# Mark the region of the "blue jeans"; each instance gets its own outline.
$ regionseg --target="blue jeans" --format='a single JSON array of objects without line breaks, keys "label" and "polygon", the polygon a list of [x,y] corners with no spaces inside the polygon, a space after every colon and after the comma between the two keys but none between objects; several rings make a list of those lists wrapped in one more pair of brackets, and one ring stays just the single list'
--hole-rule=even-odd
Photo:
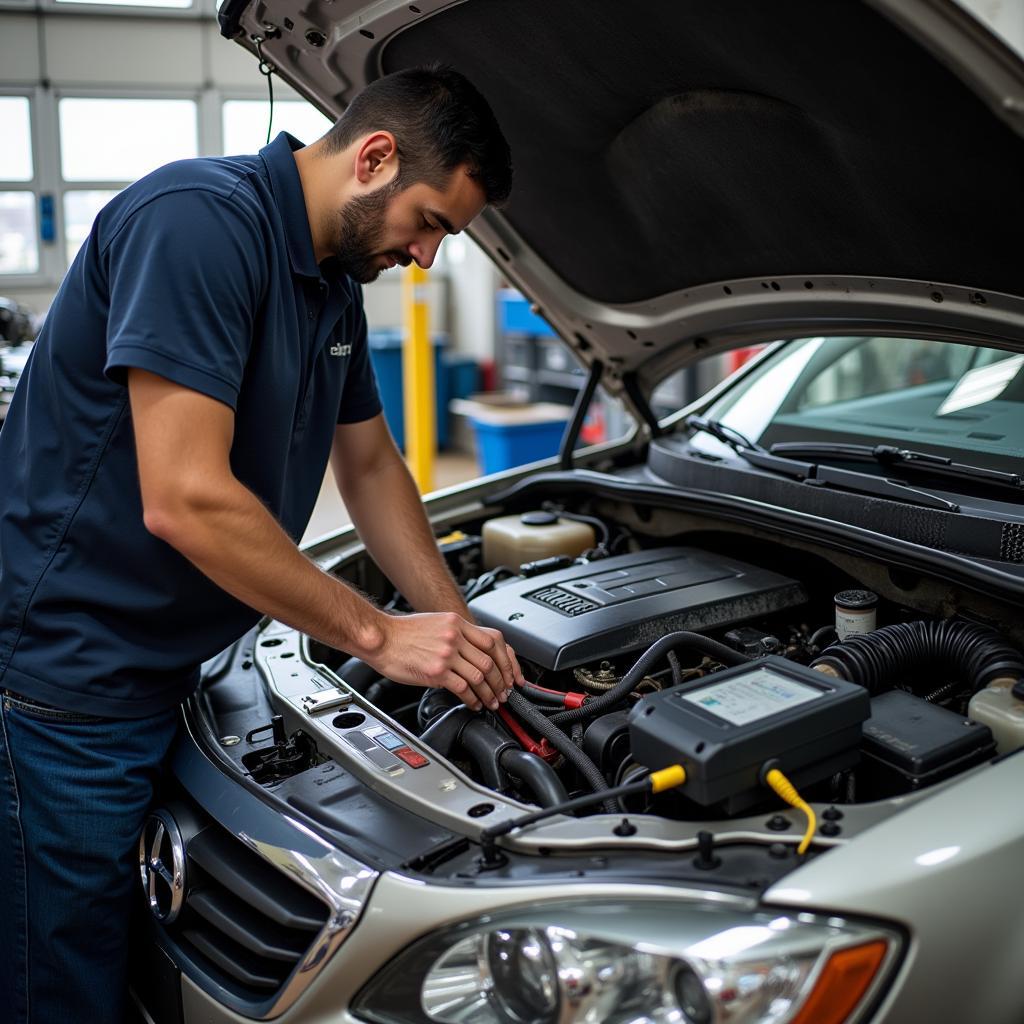
[{"label": "blue jeans", "polygon": [[6,692],[0,698],[0,1019],[16,1024],[121,1024],[125,1010],[129,918],[139,885],[137,845],[158,776],[180,719],[176,709],[142,720],[109,720],[51,708]]}]

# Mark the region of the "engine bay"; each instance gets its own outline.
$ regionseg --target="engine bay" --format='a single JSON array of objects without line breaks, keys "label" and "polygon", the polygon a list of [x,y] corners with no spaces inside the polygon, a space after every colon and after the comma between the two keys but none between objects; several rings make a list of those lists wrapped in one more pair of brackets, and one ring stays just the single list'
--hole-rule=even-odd
[{"label": "engine bay", "polygon": [[[312,655],[420,740],[421,748],[453,764],[488,791],[530,807],[550,808],[594,798],[572,814],[621,813],[692,822],[729,819],[779,808],[779,797],[765,781],[766,765],[782,769],[805,801],[841,808],[908,796],[1024,744],[1024,703],[1011,692],[1024,672],[1024,660],[1004,632],[975,616],[931,614],[870,590],[863,581],[800,551],[760,546],[738,538],[686,536],[674,544],[613,521],[550,505],[479,522],[477,532],[460,529],[438,541],[479,625],[497,627],[516,651],[527,681],[498,712],[471,713],[446,690],[416,691],[379,677],[366,666],[311,643]],[[601,798],[618,790],[678,761],[690,778],[678,791]],[[707,712],[719,679],[733,710],[717,720]],[[842,687],[847,701],[842,716],[825,708]],[[674,734],[663,711],[687,709]],[[741,757],[738,732],[758,734]],[[571,525],[572,537],[560,551],[558,530]],[[392,594],[390,608],[405,611],[400,594]],[[701,713],[708,728],[692,732]]]},{"label": "engine bay", "polygon": [[[478,623],[499,629],[515,650],[526,680],[497,711],[472,712],[447,690],[419,690],[382,677],[366,664],[273,623],[260,634],[255,659],[263,674],[274,725],[248,736],[232,754],[258,783],[273,790],[302,772],[325,771],[332,760],[416,813],[457,831],[476,821],[487,836],[504,835],[519,821],[553,819],[548,831],[574,843],[595,832],[583,826],[616,815],[615,842],[717,836],[759,834],[791,850],[800,839],[798,808],[819,808],[816,841],[820,852],[832,837],[853,835],[860,811],[866,827],[908,799],[1024,745],[1024,695],[1013,693],[1024,671],[1008,606],[958,598],[957,614],[949,614],[949,592],[939,580],[865,559],[845,559],[810,545],[792,546],[620,506],[616,515],[545,503],[509,514],[461,522],[437,541]],[[335,569],[396,615],[411,610],[363,552]],[[673,771],[686,781],[651,786]],[[318,672],[297,673],[295,657]],[[801,854],[811,841],[811,815]]]}]

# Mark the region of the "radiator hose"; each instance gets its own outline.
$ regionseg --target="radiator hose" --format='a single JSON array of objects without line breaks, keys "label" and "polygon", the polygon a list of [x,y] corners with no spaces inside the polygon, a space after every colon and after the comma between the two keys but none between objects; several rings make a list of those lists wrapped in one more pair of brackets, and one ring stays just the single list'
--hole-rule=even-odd
[{"label": "radiator hose", "polygon": [[934,669],[948,676],[951,671],[977,691],[999,677],[1020,680],[1024,673],[1024,661],[1020,653],[991,628],[959,620],[945,619],[894,624],[879,628],[869,633],[852,636],[825,649],[812,664],[814,668],[860,684],[873,694],[889,688],[908,674],[920,674],[922,669]]}]

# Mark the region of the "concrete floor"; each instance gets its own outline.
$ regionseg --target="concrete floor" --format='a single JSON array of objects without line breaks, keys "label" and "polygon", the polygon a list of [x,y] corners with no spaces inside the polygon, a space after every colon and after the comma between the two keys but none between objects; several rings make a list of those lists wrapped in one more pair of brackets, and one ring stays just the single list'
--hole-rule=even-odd
[{"label": "concrete floor", "polygon": [[[328,468],[319,496],[303,539],[304,543],[349,523],[350,519],[338,493],[332,473]],[[481,474],[475,456],[464,452],[440,452],[435,463],[434,480],[434,489],[440,489],[475,478]]]}]

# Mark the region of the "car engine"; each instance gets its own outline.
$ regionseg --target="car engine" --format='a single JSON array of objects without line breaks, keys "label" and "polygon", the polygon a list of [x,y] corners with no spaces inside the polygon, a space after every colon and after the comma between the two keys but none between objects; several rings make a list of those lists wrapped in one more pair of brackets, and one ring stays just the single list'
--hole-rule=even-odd
[{"label": "car engine", "polygon": [[[526,681],[497,712],[472,713],[447,691],[431,689],[421,696],[353,662],[340,664],[338,674],[436,753],[496,793],[542,808],[581,802],[583,815],[601,811],[644,813],[677,820],[725,819],[778,806],[778,793],[765,783],[770,766],[780,769],[806,800],[842,805],[912,794],[1024,743],[1024,723],[1011,690],[1024,673],[1024,660],[999,627],[970,618],[937,615],[871,590],[862,580],[797,550],[730,535],[691,533],[661,538],[605,520],[551,506],[482,521],[478,533],[456,531],[439,542],[479,624],[499,629],[517,653]],[[673,765],[683,766],[688,784],[670,792],[615,796],[621,789]],[[402,612],[402,597],[394,593],[389,607]]]}]

